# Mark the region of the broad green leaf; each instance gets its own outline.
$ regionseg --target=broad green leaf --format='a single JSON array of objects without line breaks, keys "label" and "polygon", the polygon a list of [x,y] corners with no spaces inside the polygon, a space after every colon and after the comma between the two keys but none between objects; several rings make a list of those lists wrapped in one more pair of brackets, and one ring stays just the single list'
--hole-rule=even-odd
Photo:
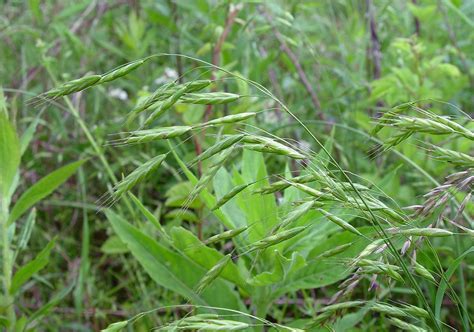
[{"label": "broad green leaf", "polygon": [[230,288],[228,284],[218,279],[204,291],[203,294],[196,294],[193,289],[207,271],[202,268],[184,256],[165,247],[127,222],[121,217],[110,210],[106,210],[106,215],[114,230],[121,239],[126,244],[133,255],[139,262],[144,269],[157,284],[181,295],[196,304],[237,309],[242,309],[243,307],[236,293]]},{"label": "broad green leaf", "polygon": [[[13,182],[20,163],[20,145],[17,133],[7,117],[6,111],[0,110],[0,195],[6,199],[9,196],[10,188]],[[0,91],[0,104],[4,94]]]},{"label": "broad green leaf", "polygon": [[10,294],[15,294],[23,284],[31,278],[35,274],[45,267],[47,265],[52,248],[53,249],[55,242],[55,238],[48,243],[48,244],[34,259],[23,266],[16,272],[12,280],[12,283],[10,289]]},{"label": "broad green leaf", "polygon": [[248,225],[253,225],[249,231],[249,240],[254,241],[259,240],[267,235],[268,231],[274,227],[277,222],[277,208],[274,195],[250,194],[251,191],[268,185],[269,184],[267,171],[265,165],[262,153],[253,151],[244,150],[242,164],[242,175],[234,174],[234,179],[237,180],[237,185],[251,183],[259,180],[255,184],[249,187],[249,194],[238,196],[237,201],[239,206],[245,213]]},{"label": "broad green leaf", "polygon": [[294,273],[305,266],[306,264],[304,257],[297,252],[293,252],[291,259],[284,257],[278,250],[274,250],[275,259],[273,271],[266,271],[259,274],[250,279],[248,282],[255,286],[264,286],[278,283],[283,282]]},{"label": "broad green leaf", "polygon": [[[314,241],[318,243],[306,258],[307,265],[295,272],[275,294],[280,295],[288,292],[295,291],[300,289],[317,288],[329,285],[346,278],[351,273],[344,261],[357,255],[370,243],[367,240],[347,231],[335,234],[325,241]],[[354,243],[349,248],[336,256],[327,258],[316,257],[326,251],[350,242]],[[366,234],[372,231],[371,227],[358,228],[361,233]]]},{"label": "broad green leaf", "polygon": [[108,254],[121,254],[129,252],[129,250],[126,244],[117,236],[111,236],[104,242],[100,249],[103,253]]},{"label": "broad green leaf", "polygon": [[[220,260],[225,256],[215,249],[206,246],[193,234],[187,230],[181,227],[174,227],[171,232],[173,243],[177,248],[193,261],[207,270],[211,268]],[[237,266],[233,263],[229,262],[219,276],[230,281],[248,291],[248,285],[241,275]]]},{"label": "broad green leaf", "polygon": [[25,212],[36,203],[52,193],[53,191],[63,183],[72,175],[76,172],[77,168],[81,166],[86,160],[81,160],[62,167],[43,178],[36,183],[25,192],[21,196],[16,203],[13,208],[9,218],[9,224],[15,221]]}]

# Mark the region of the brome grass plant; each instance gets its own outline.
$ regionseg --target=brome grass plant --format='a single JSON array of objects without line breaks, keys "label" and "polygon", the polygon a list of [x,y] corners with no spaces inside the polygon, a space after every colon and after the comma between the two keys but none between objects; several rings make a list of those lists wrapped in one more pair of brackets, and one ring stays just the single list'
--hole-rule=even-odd
[{"label": "brome grass plant", "polygon": [[[168,241],[154,239],[110,209],[107,216],[114,230],[147,272],[160,285],[176,292],[190,303],[239,310],[241,322],[215,319],[219,316],[191,316],[180,319],[160,328],[228,330],[248,329],[252,326],[245,320],[245,313],[251,313],[265,320],[272,303],[285,293],[307,288],[315,288],[341,281],[348,276],[332,299],[332,305],[323,308],[316,317],[307,319],[306,328],[329,324],[340,309],[347,310],[365,303],[360,301],[347,302],[364,278],[371,279],[370,290],[382,283],[389,293],[399,285],[412,291],[420,305],[408,305],[404,309],[381,303],[368,304],[370,310],[387,315],[394,326],[405,329],[421,325],[422,329],[442,330],[443,323],[437,310],[439,300],[433,306],[422,289],[423,281],[415,277],[412,270],[435,284],[449,282],[437,258],[433,267],[437,271],[434,275],[417,261],[417,252],[438,257],[438,253],[430,242],[439,237],[452,237],[457,234],[435,221],[426,225],[427,209],[441,211],[435,219],[441,220],[449,199],[457,200],[456,194],[468,188],[472,179],[468,172],[437,188],[428,196],[443,195],[434,205],[428,200],[420,213],[410,216],[396,206],[391,207],[384,203],[384,194],[354,181],[338,163],[327,149],[291,111],[266,89],[256,83],[200,60],[185,57],[224,72],[229,78],[249,84],[265,97],[279,103],[310,135],[321,152],[305,151],[286,140],[260,134],[258,125],[244,126],[247,121],[258,115],[254,111],[227,115],[191,125],[164,126],[158,115],[171,111],[175,103],[216,105],[235,102],[240,96],[236,94],[213,92],[195,93],[218,82],[165,84],[130,114],[143,113],[145,121],[136,118],[139,129],[118,142],[151,144],[159,140],[181,139],[186,144],[186,136],[193,137],[195,129],[220,130],[227,125],[234,133],[213,145],[186,165],[172,145],[170,150],[193,187],[182,206],[183,214],[198,197],[202,200],[208,215],[229,230],[203,241],[181,226],[165,230]],[[383,128],[395,128],[398,132],[384,142],[383,150],[390,149],[416,134],[450,135],[456,138],[472,140],[472,132],[450,119],[436,115],[409,104],[425,118],[403,115],[399,108],[382,116],[374,133]],[[115,186],[113,198],[118,199],[151,174],[166,160],[170,153],[154,157],[139,167]],[[287,161],[293,161],[302,175],[278,180],[265,172],[263,154],[274,154]],[[124,65],[97,80],[82,79],[69,82],[45,95],[69,94],[122,76],[112,74],[131,65]],[[330,229],[331,238],[346,239],[341,243],[315,255],[314,238],[325,229]],[[342,266],[341,274],[301,283],[324,263]],[[449,292],[463,320],[470,322],[465,302],[450,287]],[[272,197],[274,193],[283,193],[286,201],[286,213],[280,214],[281,207]],[[230,253],[225,255],[213,246],[221,242],[229,244]],[[198,163],[206,162],[206,169],[196,176],[191,168]],[[224,192],[218,187],[223,180],[231,183],[230,191]],[[452,152],[443,152],[444,159],[455,157]],[[244,163],[239,171],[238,156],[242,156]],[[347,221],[337,215],[352,215]],[[121,324],[109,326],[109,330],[119,328]],[[227,172],[226,167],[234,168],[234,174]],[[408,318],[412,323],[401,321],[399,317]],[[250,298],[250,306],[245,305],[245,297]],[[250,173],[244,167],[260,170]],[[436,149],[437,154],[448,150]],[[458,167],[466,163],[453,163]],[[427,249],[420,250],[424,242]],[[166,100],[158,97],[167,94]],[[144,59],[134,62],[144,64]],[[237,133],[243,127],[244,134]],[[180,271],[185,265],[188,271]]]},{"label": "brome grass plant", "polygon": [[63,0],[4,1],[0,7],[0,164],[0,330],[10,331],[363,331],[473,331],[474,264],[472,191],[474,175],[472,104],[473,100],[474,8],[468,0],[379,1],[290,1],[248,2],[197,0]]}]

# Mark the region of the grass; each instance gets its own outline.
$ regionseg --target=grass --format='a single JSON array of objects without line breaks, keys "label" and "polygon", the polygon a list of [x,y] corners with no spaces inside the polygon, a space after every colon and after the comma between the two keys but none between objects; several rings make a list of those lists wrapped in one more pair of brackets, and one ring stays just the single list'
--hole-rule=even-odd
[{"label": "grass", "polygon": [[[14,51],[2,50],[5,66],[0,72],[7,76],[6,99],[0,97],[0,174],[3,296],[0,307],[0,323],[8,330],[118,330],[155,328],[161,330],[386,330],[391,328],[420,331],[471,330],[472,256],[472,118],[461,110],[471,108],[472,73],[458,68],[468,68],[470,49],[468,5],[436,3],[296,3],[250,4],[236,7],[223,3],[212,9],[207,1],[192,3],[142,1],[129,17],[119,4],[77,3],[53,22],[80,17],[69,31],[64,24],[54,30],[65,34],[53,40],[42,12],[61,10],[56,2],[34,3],[5,5],[4,23],[14,18],[49,40],[32,46],[23,42],[29,39],[5,25],[1,38],[6,38]],[[150,22],[170,29],[158,37]],[[14,59],[12,51],[21,55],[21,65]],[[15,79],[15,67],[20,68],[19,84]],[[126,18],[115,28],[116,17]],[[85,49],[78,40],[94,45]]]}]

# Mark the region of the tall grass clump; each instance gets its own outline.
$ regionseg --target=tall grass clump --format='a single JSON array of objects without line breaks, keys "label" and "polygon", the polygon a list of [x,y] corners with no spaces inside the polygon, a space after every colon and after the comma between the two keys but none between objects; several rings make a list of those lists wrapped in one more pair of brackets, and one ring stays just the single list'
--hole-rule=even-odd
[{"label": "tall grass clump", "polygon": [[[411,207],[408,213],[376,186],[343,168],[332,152],[332,141],[324,142],[282,102],[263,86],[232,72],[198,59],[174,54],[180,58],[196,62],[203,67],[220,73],[219,79],[202,80],[205,70],[182,84],[177,80],[160,86],[124,116],[126,129],[110,145],[155,144],[168,149],[165,153],[152,157],[115,185],[111,197],[106,200],[104,211],[114,231],[153,280],[160,286],[181,296],[183,305],[190,305],[186,314],[156,328],[164,330],[263,330],[265,325],[284,330],[310,329],[319,326],[331,327],[343,314],[373,313],[375,318],[387,317],[395,329],[442,331],[449,323],[440,316],[445,292],[456,308],[466,330],[472,325],[464,290],[455,288],[450,279],[452,272],[443,269],[435,244],[441,241],[467,241],[472,235],[472,222],[466,212],[473,180],[472,163],[468,154],[437,146],[429,148],[436,160],[454,165],[457,171],[425,195],[425,203]],[[181,217],[191,210],[196,199],[202,203],[201,218],[226,230],[205,239],[182,226],[160,225],[144,205],[135,200],[137,211],[153,224],[155,229],[144,227],[139,219],[115,210],[114,206],[139,183],[148,179],[165,163],[175,163],[192,187],[177,213]],[[374,155],[394,149],[412,136],[428,135],[445,136],[452,140],[474,140],[473,132],[459,120],[440,116],[412,103],[386,112],[378,119],[373,134],[384,134],[381,145],[372,150]],[[274,325],[268,323],[270,309],[277,300],[334,284],[339,286],[327,302],[311,306],[301,324],[286,320]],[[304,149],[293,141],[268,132],[259,126],[259,118],[270,110],[256,109],[261,98],[273,102],[302,128],[305,136],[312,140],[310,149]],[[110,82],[127,75],[129,71],[168,54],[157,54],[122,66],[103,75],[93,75],[66,83],[40,96],[52,99]],[[178,123],[172,115],[181,105],[193,105],[185,112],[193,112],[203,105],[211,105],[211,113],[193,123]],[[223,80],[230,89],[242,84],[253,90],[252,96],[217,90]],[[203,144],[209,147],[196,155],[185,154],[183,146]],[[276,161],[285,168],[269,174],[267,160]],[[109,326],[108,331],[117,330],[133,323],[134,319]],[[219,315],[220,310],[233,310],[233,320]],[[249,109],[234,112],[236,103],[244,103]],[[216,105],[227,105],[225,115],[217,111]],[[403,297],[397,292],[401,288],[411,296]],[[375,289],[385,290],[381,296]],[[368,285],[369,292],[360,291]],[[428,295],[427,288],[436,292]]]}]

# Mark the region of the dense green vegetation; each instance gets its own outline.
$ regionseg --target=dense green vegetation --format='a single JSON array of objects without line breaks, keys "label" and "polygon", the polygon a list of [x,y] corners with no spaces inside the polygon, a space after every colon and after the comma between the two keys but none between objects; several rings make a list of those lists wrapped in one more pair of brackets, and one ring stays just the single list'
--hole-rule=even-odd
[{"label": "dense green vegetation", "polygon": [[247,2],[208,0],[129,0],[5,1],[0,4],[0,213],[1,272],[0,325],[7,331],[147,331],[153,329],[175,331],[243,330],[248,331],[469,331],[473,329],[474,264],[472,187],[474,182],[474,126],[471,116],[474,103],[474,1],[464,0],[342,0]]}]

